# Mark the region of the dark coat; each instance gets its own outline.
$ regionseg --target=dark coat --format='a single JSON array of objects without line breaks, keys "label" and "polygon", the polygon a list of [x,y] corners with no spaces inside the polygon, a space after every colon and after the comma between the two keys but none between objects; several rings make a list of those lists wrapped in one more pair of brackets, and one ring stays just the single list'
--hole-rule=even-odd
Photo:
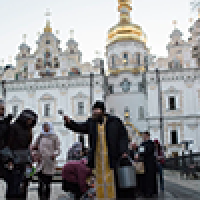
[{"label": "dark coat", "polygon": [[[127,154],[128,150],[128,134],[126,129],[122,122],[119,118],[113,116],[107,115],[106,134],[107,143],[108,149],[108,155],[110,166],[112,169],[116,167],[117,162],[122,154],[126,152]],[[65,122],[65,126],[70,129],[76,132],[78,132],[84,134],[88,134],[89,138],[90,151],[89,152],[89,167],[93,168],[95,167],[94,163],[95,157],[96,148],[98,132],[98,127],[97,123],[94,119],[90,118],[85,122],[83,123],[77,123],[72,120],[68,123]]]},{"label": "dark coat", "polygon": [[[11,123],[12,117],[10,116],[6,117],[4,117],[4,118],[0,120],[0,150],[1,150],[7,146],[8,146],[8,142],[10,130],[10,121]],[[4,164],[6,164],[3,162],[6,162],[10,159],[9,158],[5,160],[0,153],[0,178],[5,178]]]},{"label": "dark coat", "polygon": [[[31,130],[34,126],[36,122],[37,118],[37,116],[33,111],[29,110],[26,110],[22,112],[15,122],[11,125],[10,130],[9,142],[9,146],[11,150],[19,150],[28,149],[32,141],[32,135]],[[34,117],[33,124],[32,124],[29,126],[26,125],[27,118],[25,115],[25,113],[29,113],[30,114]]]},{"label": "dark coat", "polygon": [[143,191],[145,194],[146,195],[151,196],[155,194],[157,194],[157,189],[156,172],[156,159],[154,155],[155,149],[154,142],[150,140],[144,142],[140,145],[144,147],[144,152],[142,153],[140,153],[140,157],[142,157],[144,162],[145,171],[143,183]]},{"label": "dark coat", "polygon": [[9,117],[5,117],[2,119],[0,119],[0,149],[2,149],[8,145],[9,134],[10,128],[10,123],[12,119],[12,116],[7,116]]},{"label": "dark coat", "polygon": [[88,177],[92,175],[92,170],[88,168],[87,167],[82,161],[71,161],[67,163],[66,163],[63,168],[62,171],[62,179],[63,179],[69,182],[76,183],[78,184],[82,193],[85,193],[87,190],[87,182],[86,182]]}]

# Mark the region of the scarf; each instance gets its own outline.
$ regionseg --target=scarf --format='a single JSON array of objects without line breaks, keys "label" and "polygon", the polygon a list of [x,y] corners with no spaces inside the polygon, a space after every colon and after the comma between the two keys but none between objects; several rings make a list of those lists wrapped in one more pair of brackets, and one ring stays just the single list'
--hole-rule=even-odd
[{"label": "scarf", "polygon": [[[41,134],[45,134],[43,135],[48,134],[54,134],[53,126],[52,122],[44,122],[41,127]],[[43,128],[44,124],[48,124],[49,128],[49,132],[45,132]]]}]

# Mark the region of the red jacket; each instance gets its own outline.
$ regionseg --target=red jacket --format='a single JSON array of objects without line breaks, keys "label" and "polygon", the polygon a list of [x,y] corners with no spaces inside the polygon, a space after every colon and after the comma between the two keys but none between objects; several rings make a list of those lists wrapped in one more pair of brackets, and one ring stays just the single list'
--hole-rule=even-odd
[{"label": "red jacket", "polygon": [[84,193],[87,191],[87,185],[86,181],[89,176],[92,175],[92,170],[87,167],[82,161],[71,161],[67,163],[66,163],[63,168],[62,171],[62,178],[67,181],[70,182],[77,183],[80,187],[81,192]]}]

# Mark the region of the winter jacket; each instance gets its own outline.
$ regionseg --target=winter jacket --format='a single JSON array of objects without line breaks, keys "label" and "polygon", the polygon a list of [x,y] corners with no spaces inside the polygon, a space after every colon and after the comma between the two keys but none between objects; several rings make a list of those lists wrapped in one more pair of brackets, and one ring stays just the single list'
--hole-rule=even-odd
[{"label": "winter jacket", "polygon": [[8,145],[9,134],[10,128],[10,123],[12,119],[12,115],[7,116],[9,117],[4,117],[0,119],[0,149],[2,149]]},{"label": "winter jacket", "polygon": [[70,182],[74,183],[78,183],[78,184],[80,187],[81,192],[84,193],[87,191],[87,185],[86,181],[88,177],[92,175],[92,170],[86,167],[86,165],[81,161],[71,161],[67,163],[66,163],[63,168],[62,173],[62,178],[67,181]]},{"label": "winter jacket", "polygon": [[[17,155],[17,151],[29,151],[29,147],[32,141],[32,132],[31,130],[34,126],[36,122],[37,118],[37,116],[33,111],[29,110],[24,110],[16,120],[10,127],[10,132],[9,136],[8,143],[9,148],[13,151],[13,154]],[[26,122],[28,118],[32,118],[33,119],[33,123],[32,124],[28,126]],[[32,162],[31,161],[30,155],[27,155],[26,158],[26,162],[28,163]],[[15,162],[16,160],[17,159],[12,160]]]},{"label": "winter jacket", "polygon": [[[36,140],[35,144],[33,146],[33,154],[34,154],[38,155],[39,159],[39,161],[37,167],[37,171],[42,171],[43,174],[52,175],[55,173],[56,161],[56,157],[60,155],[61,150],[60,149],[60,142],[57,135],[55,134],[41,134]],[[55,157],[55,159],[53,161],[52,156],[53,154]]]}]

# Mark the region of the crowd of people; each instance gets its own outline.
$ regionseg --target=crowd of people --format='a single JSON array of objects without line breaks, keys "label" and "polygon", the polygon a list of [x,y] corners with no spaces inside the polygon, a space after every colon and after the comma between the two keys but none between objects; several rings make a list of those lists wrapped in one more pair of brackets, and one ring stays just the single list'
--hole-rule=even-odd
[{"label": "crowd of people", "polygon": [[[141,196],[148,198],[158,197],[158,192],[157,175],[159,175],[160,181],[160,188],[163,193],[164,189],[164,183],[162,166],[164,162],[164,155],[160,144],[158,140],[151,141],[149,132],[143,132],[143,141],[141,144],[131,143],[129,139],[127,131],[122,121],[117,117],[107,114],[105,106],[103,102],[98,101],[93,105],[92,112],[92,117],[82,123],[78,123],[64,115],[64,124],[66,128],[70,129],[79,134],[88,134],[89,148],[87,150],[81,142],[76,143],[68,150],[66,163],[62,169],[62,189],[66,192],[73,194],[73,199],[135,199]],[[48,122],[41,123],[41,131],[33,142],[33,137],[32,130],[37,123],[37,114],[29,109],[24,109],[13,123],[11,115],[5,116],[5,105],[1,99],[0,105],[0,178],[6,182],[7,188],[5,196],[7,200],[16,199],[23,200],[28,199],[28,189],[29,183],[34,175],[38,175],[38,197],[42,200],[50,200],[51,186],[56,167],[56,159],[61,153],[59,138],[54,131],[52,123]],[[135,174],[136,184],[127,188],[121,187],[117,169],[122,166],[129,166],[135,168]]]}]

